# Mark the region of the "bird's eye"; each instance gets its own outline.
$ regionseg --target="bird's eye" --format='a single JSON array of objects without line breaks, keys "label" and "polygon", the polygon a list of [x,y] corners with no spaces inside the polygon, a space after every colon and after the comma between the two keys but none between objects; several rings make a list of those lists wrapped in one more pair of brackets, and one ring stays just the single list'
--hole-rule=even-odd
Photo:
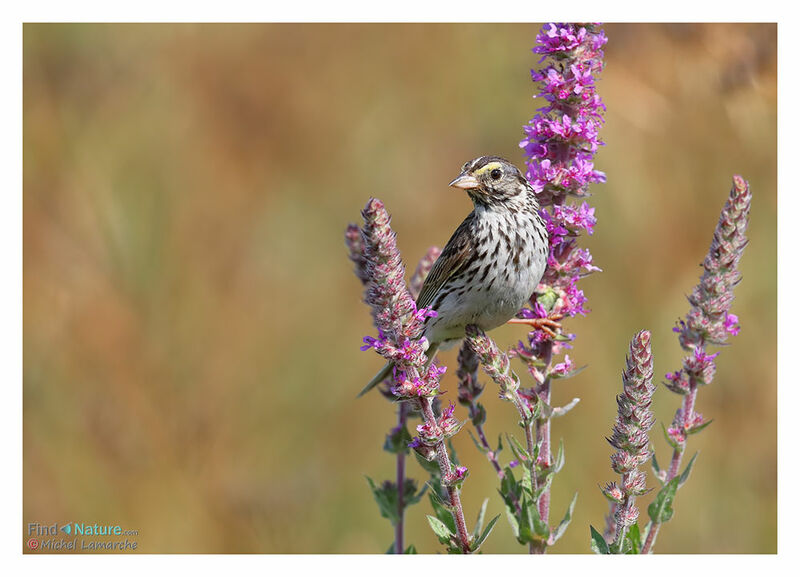
[{"label": "bird's eye", "polygon": [[500,169],[493,169],[490,174],[490,175],[493,180],[497,180],[501,178],[502,174],[502,173]]}]

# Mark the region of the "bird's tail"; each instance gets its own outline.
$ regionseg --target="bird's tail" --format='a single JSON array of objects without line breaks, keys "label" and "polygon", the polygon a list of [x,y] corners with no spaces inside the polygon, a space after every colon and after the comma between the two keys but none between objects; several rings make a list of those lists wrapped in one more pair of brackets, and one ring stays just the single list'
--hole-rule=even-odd
[{"label": "bird's tail", "polygon": [[[389,361],[384,366],[370,381],[361,391],[356,397],[361,397],[383,381],[391,374],[395,365],[394,361]],[[426,352],[428,360],[425,366],[425,370],[431,364],[439,347],[439,343],[432,343]]]},{"label": "bird's tail", "polygon": [[361,397],[383,381],[390,375],[395,364],[393,361],[388,361],[384,366],[370,381],[361,391],[356,397]]}]

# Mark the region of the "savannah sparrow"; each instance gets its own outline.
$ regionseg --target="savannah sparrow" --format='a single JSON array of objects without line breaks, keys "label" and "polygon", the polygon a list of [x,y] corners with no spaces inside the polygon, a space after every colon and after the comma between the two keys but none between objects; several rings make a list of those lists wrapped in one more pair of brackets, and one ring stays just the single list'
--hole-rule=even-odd
[{"label": "savannah sparrow", "polygon": [[[418,308],[429,307],[438,315],[427,319],[424,334],[429,343],[427,354],[429,361],[439,348],[446,349],[465,336],[465,327],[473,323],[486,332],[511,320],[533,294],[545,270],[549,248],[548,232],[538,212],[539,206],[533,189],[518,169],[505,159],[495,156],[483,156],[466,163],[460,174],[449,186],[465,189],[475,207],[452,235],[424,281],[416,302]],[[514,319],[514,322],[529,324],[550,332],[552,328],[558,328],[557,319]],[[390,362],[370,382],[361,395],[388,377],[392,367]]]}]

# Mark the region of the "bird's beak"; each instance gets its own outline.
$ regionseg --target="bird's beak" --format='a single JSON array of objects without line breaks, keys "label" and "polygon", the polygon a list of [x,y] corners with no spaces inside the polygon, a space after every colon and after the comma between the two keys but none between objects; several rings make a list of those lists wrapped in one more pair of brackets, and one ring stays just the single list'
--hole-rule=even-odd
[{"label": "bird's beak", "polygon": [[449,186],[464,189],[474,189],[479,187],[479,183],[477,179],[473,176],[463,173],[460,175],[449,184]]}]

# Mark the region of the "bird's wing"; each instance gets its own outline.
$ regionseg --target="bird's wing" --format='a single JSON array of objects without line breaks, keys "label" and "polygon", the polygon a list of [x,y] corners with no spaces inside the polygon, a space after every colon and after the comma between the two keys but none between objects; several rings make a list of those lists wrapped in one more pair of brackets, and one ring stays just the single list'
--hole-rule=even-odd
[{"label": "bird's wing", "polygon": [[432,305],[439,291],[451,277],[464,267],[474,257],[476,249],[471,228],[472,221],[475,217],[473,211],[459,226],[448,241],[439,257],[434,264],[424,282],[416,302],[418,308],[424,308]]}]

